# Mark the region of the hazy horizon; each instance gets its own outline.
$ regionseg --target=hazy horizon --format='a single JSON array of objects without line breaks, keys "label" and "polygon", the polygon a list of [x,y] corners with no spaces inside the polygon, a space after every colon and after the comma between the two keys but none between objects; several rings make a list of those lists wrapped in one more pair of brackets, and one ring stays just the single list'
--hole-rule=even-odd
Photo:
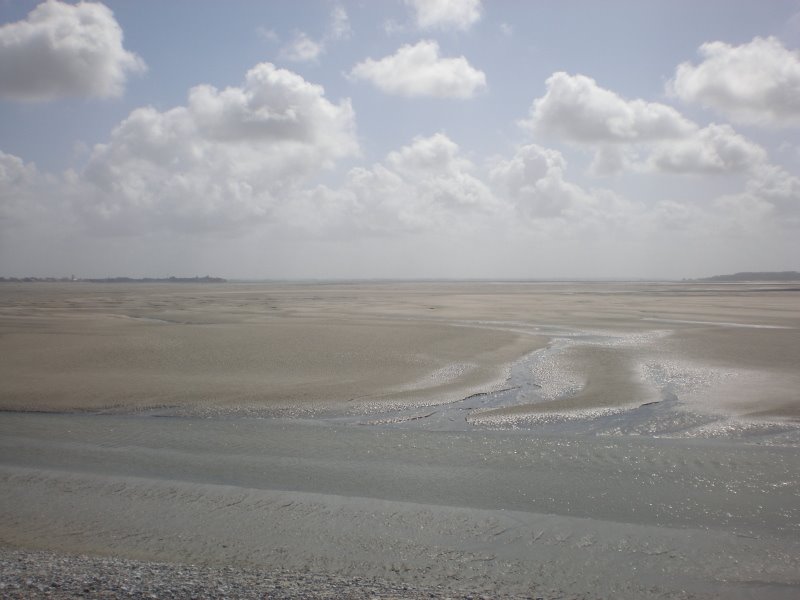
[{"label": "hazy horizon", "polygon": [[[621,277],[531,277],[527,278],[455,277],[298,277],[291,278],[265,277],[228,277],[223,274],[215,274],[211,273],[203,275],[187,274],[170,274],[162,276],[121,274],[100,276],[64,275],[33,275],[9,276],[0,274],[0,281],[18,280],[28,278],[40,281],[51,280],[57,282],[89,282],[101,280],[129,280],[136,283],[145,280],[156,280],[160,282],[168,282],[171,278],[189,282],[193,279],[221,279],[226,283],[401,283],[461,283],[592,283],[637,282],[641,283],[650,282],[659,283],[702,282],[708,279],[738,275],[745,272],[715,274],[697,278]],[[753,273],[766,274],[796,273],[797,271],[766,271]]]},{"label": "hazy horizon", "polygon": [[796,270],[800,247],[800,6],[799,0],[678,2],[539,3],[411,0],[374,3],[320,0],[295,3],[131,3],[120,0],[92,3],[28,0],[0,3],[0,275],[7,277],[162,277],[200,273],[238,280],[682,280],[739,272]]}]

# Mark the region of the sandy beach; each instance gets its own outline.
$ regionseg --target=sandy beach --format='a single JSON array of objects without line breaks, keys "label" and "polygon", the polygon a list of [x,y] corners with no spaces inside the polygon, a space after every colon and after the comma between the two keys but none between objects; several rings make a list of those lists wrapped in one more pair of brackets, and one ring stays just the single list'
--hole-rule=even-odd
[{"label": "sandy beach", "polygon": [[52,573],[67,586],[83,587],[88,563],[108,575],[84,596],[123,597],[120,586],[139,590],[128,577],[142,568],[160,583],[146,592],[187,598],[215,578],[234,589],[261,589],[271,597],[424,597],[659,598],[796,598],[800,590],[800,422],[800,291],[787,284],[364,282],[352,283],[175,285],[5,284],[0,288],[0,540],[3,593],[13,597],[52,596]]}]

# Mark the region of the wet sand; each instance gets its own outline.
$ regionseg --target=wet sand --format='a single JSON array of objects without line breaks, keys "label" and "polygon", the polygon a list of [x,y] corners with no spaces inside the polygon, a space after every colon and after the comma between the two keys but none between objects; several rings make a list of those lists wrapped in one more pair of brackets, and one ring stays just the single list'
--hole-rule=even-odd
[{"label": "wet sand", "polygon": [[545,399],[515,411],[559,411],[629,405],[657,399],[665,384],[652,376],[654,370],[684,370],[683,381],[705,377],[720,393],[705,393],[698,384],[680,394],[691,410],[796,418],[800,415],[800,292],[790,285],[672,284],[357,283],[345,284],[101,285],[77,284],[4,284],[0,289],[0,410],[155,410],[183,414],[216,412],[262,413],[372,409],[390,405],[439,404],[502,386],[511,363],[529,352],[566,341],[569,345],[554,365],[553,377],[577,377],[578,385]]},{"label": "wet sand", "polygon": [[456,400],[474,392],[499,386],[504,380],[508,362],[545,344],[545,338],[517,332],[470,327],[443,322],[401,320],[391,315],[363,316],[346,301],[359,291],[298,286],[76,285],[3,286],[0,313],[0,373],[0,409],[45,411],[156,410],[171,414],[226,413],[267,414],[321,411],[368,405],[432,404]]},{"label": "wet sand", "polygon": [[295,419],[146,418],[138,416],[7,414],[0,419],[0,542],[15,547],[201,565],[220,565],[377,578],[416,587],[453,589],[497,596],[616,598],[793,598],[800,587],[800,514],[797,446],[744,444],[702,439],[689,440],[541,434],[516,431],[449,432],[352,426]]},{"label": "wet sand", "polygon": [[[361,283],[180,286],[6,285],[0,291],[0,437],[0,547],[173,564],[178,582],[183,564],[235,569],[252,572],[314,573],[317,581],[384,580],[390,589],[443,597],[471,594],[552,598],[795,598],[800,592],[800,395],[800,297],[792,286],[680,284]],[[308,597],[334,597],[324,586]]]}]

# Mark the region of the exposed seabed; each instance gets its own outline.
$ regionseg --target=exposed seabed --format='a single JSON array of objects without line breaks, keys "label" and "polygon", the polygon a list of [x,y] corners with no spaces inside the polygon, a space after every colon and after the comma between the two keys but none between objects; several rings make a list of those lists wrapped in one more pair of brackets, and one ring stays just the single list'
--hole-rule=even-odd
[{"label": "exposed seabed", "polygon": [[584,407],[567,410],[548,411],[549,402],[568,398],[579,390],[585,382],[577,380],[568,365],[558,364],[566,349],[583,344],[605,347],[623,346],[641,340],[641,335],[614,335],[536,328],[530,333],[551,335],[551,343],[545,348],[533,351],[513,363],[509,368],[507,381],[497,390],[471,395],[461,400],[438,405],[406,407],[382,411],[373,407],[368,414],[322,417],[325,422],[390,428],[435,431],[476,431],[490,429],[516,430],[552,435],[645,436],[655,438],[714,438],[760,444],[800,445],[800,422],[784,419],[745,418],[717,412],[696,410],[680,397],[713,386],[719,370],[694,367],[682,370],[669,363],[651,360],[640,365],[639,372],[648,395],[638,402],[606,407]]},{"label": "exposed seabed", "polygon": [[795,599],[800,593],[800,402],[800,315],[794,290],[685,284],[505,284],[431,283],[259,285],[195,287],[10,286],[0,301],[0,509],[0,566],[59,563],[80,579],[94,559],[69,559],[77,554],[99,557],[113,582],[130,569],[158,574],[166,583],[154,593],[168,596],[199,564],[216,578],[221,569],[243,589],[254,577],[296,583],[310,572],[321,597],[333,598],[347,581],[384,581],[377,597],[424,593],[437,596],[648,599]]}]

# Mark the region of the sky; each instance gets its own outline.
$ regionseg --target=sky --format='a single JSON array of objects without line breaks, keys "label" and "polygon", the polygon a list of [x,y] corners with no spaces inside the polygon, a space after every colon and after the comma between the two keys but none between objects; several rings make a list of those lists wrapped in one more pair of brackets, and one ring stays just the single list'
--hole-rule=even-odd
[{"label": "sky", "polygon": [[681,279],[744,271],[800,271],[800,0],[583,0],[341,0],[274,2],[189,0],[80,2],[0,0],[0,276],[154,277],[207,275],[259,279],[479,278],[484,279]]}]

